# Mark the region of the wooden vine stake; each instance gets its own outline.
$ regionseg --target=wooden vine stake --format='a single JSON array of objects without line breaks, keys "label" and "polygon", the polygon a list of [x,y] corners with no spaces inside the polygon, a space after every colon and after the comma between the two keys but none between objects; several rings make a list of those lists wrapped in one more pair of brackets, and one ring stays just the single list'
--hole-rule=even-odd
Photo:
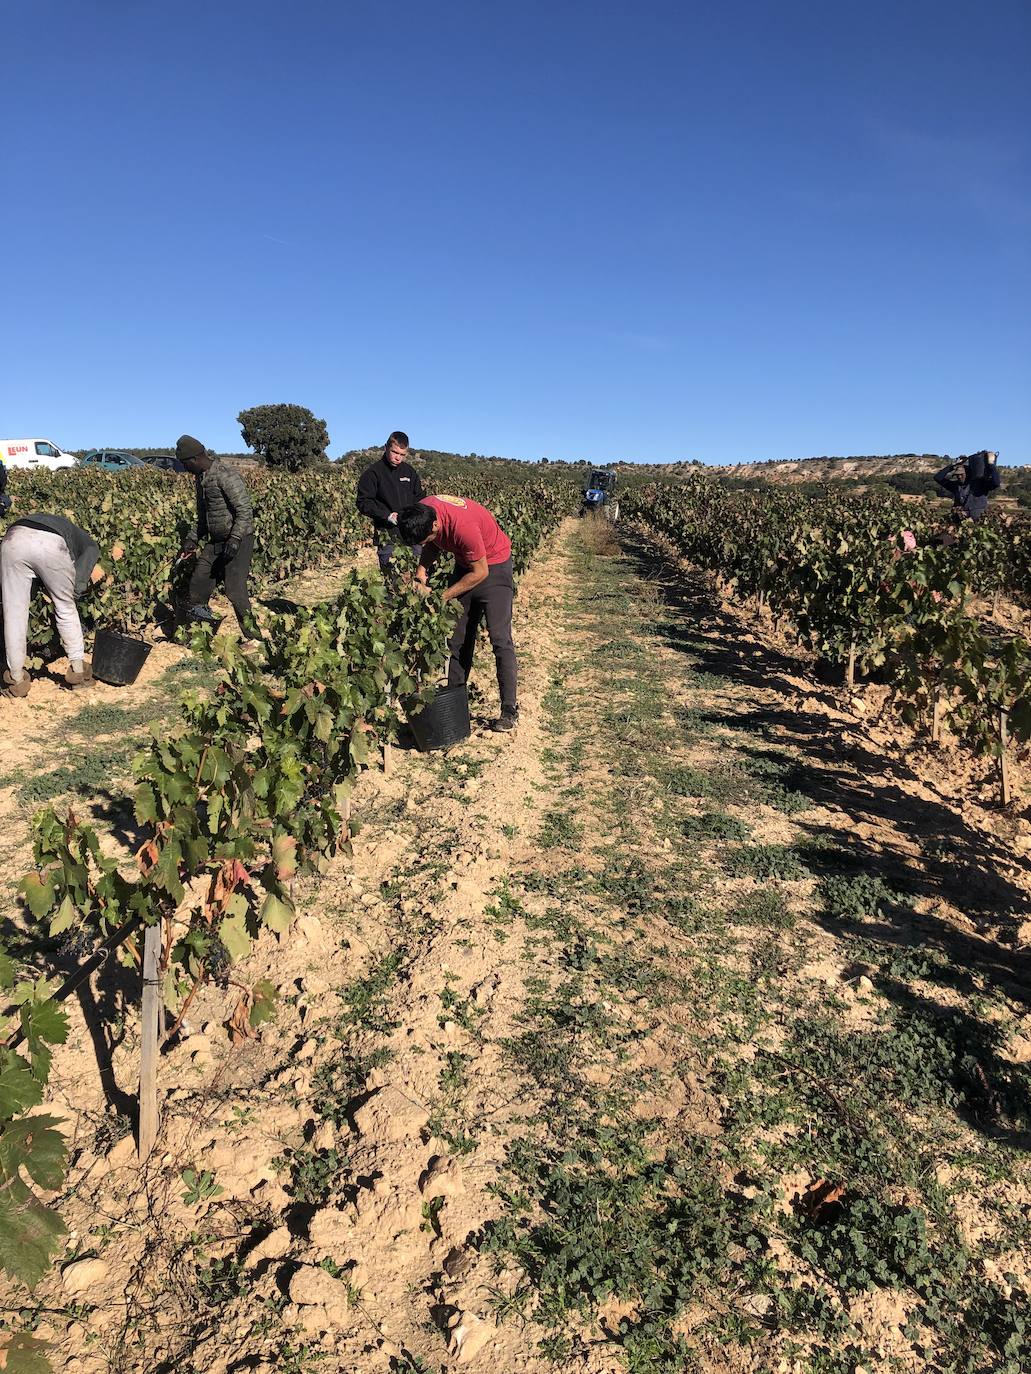
[{"label": "wooden vine stake", "polygon": [[159,1038],[159,1011],[161,1002],[159,973],[162,940],[161,923],[147,927],[144,938],[141,1028],[141,1065],[140,1069],[138,1158],[141,1165],[146,1161],[156,1141],[158,1126],[157,1069]]},{"label": "wooden vine stake", "polygon": [[941,690],[940,686],[936,686],[934,693],[933,704],[931,738],[933,743],[940,743],[941,731],[941,719],[942,711]]},{"label": "wooden vine stake", "polygon": [[1001,799],[1004,806],[1009,805],[1012,795],[1008,754],[1008,712],[1006,708],[1000,706],[999,713],[1000,769]]},{"label": "wooden vine stake", "polygon": [[846,679],[847,685],[850,690],[854,689],[855,683],[856,643],[854,636],[850,643],[850,647],[848,659]]}]

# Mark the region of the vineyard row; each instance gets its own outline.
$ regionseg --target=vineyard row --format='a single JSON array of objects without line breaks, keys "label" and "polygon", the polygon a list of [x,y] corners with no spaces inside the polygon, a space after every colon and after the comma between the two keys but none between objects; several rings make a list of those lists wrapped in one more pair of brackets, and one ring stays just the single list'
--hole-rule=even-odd
[{"label": "vineyard row", "polygon": [[891,683],[893,699],[910,725],[926,722],[936,740],[946,726],[975,750],[1005,758],[1006,741],[1031,739],[1031,651],[1025,639],[1005,632],[974,611],[973,598],[997,596],[1015,559],[1014,539],[1026,554],[1026,536],[995,520],[943,529],[930,510],[902,502],[828,496],[800,498],[795,493],[730,491],[701,476],[679,486],[650,486],[631,491],[624,499],[623,510],[666,538],[687,560],[725,580],[730,591],[755,600],[794,629],[802,643],[822,657],[844,667],[851,686],[857,670],[878,673]]},{"label": "vineyard row", "polygon": [[[47,809],[35,819],[35,867],[19,884],[29,910],[53,937],[71,937],[80,953],[127,929],[118,957],[136,969],[144,962],[139,930],[160,931],[160,995],[176,1029],[199,986],[210,980],[231,991],[227,1020],[233,1041],[246,1040],[274,1010],[274,989],[264,980],[251,985],[239,975],[253,941],[264,929],[283,937],[295,916],[294,879],[321,870],[350,844],[350,796],[355,778],[395,739],[406,709],[426,698],[441,676],[456,605],[421,597],[403,583],[390,590],[378,574],[350,571],[332,600],[266,616],[262,624],[264,663],[254,663],[232,638],[197,629],[192,646],[210,659],[216,686],[207,694],[185,696],[176,721],[157,724],[134,762],[135,849],[128,855],[75,816]],[[0,955],[0,995],[15,1004],[14,1018],[0,1028],[0,1267],[31,1288],[40,1280],[63,1245],[65,1229],[58,1210],[37,1192],[60,1190],[68,1161],[60,1121],[40,1112],[54,1045],[65,1041],[70,1023],[56,998],[57,983]],[[573,492],[557,484],[508,485],[489,480],[466,482],[462,490],[489,504],[512,537],[517,571],[570,507]],[[310,556],[314,549],[298,513],[317,501],[308,476],[261,479],[260,491],[297,518],[295,528]],[[135,494],[132,473],[102,498],[111,502],[100,538],[129,544],[132,530],[114,516]],[[296,572],[306,553],[284,538],[273,557],[277,569]],[[338,492],[322,486],[324,508],[343,511],[354,486],[341,475]],[[150,563],[150,592],[169,546],[164,544]],[[7,1349],[13,1340],[31,1349],[31,1336],[9,1333]],[[442,559],[434,578],[447,576]]]}]

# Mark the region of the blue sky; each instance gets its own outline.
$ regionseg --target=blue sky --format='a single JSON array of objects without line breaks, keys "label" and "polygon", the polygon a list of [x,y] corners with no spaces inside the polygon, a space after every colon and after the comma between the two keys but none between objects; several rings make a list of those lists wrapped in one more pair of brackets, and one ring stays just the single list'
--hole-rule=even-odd
[{"label": "blue sky", "polygon": [[406,428],[416,445],[533,458],[739,461],[830,454],[1000,449],[1003,462],[1031,462],[1031,12],[1024,0],[660,3],[324,3],[319,0],[30,0],[0,0],[5,89],[0,145],[6,212],[0,225],[0,433],[45,435],[66,446],[170,444],[185,430],[217,448],[241,448],[236,412],[251,404],[291,400],[328,419],[332,454]]}]

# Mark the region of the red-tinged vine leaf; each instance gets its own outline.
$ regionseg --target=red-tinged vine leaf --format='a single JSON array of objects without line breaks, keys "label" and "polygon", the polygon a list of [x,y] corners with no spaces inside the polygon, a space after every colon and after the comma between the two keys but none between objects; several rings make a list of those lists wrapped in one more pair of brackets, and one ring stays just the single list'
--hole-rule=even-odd
[{"label": "red-tinged vine leaf", "polygon": [[279,879],[284,881],[294,876],[296,872],[297,862],[296,858],[297,850],[297,839],[291,835],[281,834],[275,837],[272,843],[272,862]]},{"label": "red-tinged vine leaf", "polygon": [[33,916],[37,919],[42,919],[52,909],[56,895],[54,884],[49,878],[45,879],[37,872],[32,872],[25,875],[18,884],[18,890],[23,894]]},{"label": "red-tinged vine leaf", "polygon": [[48,1344],[25,1332],[0,1332],[0,1374],[53,1374],[53,1368],[45,1353],[50,1348]]},{"label": "red-tinged vine leaf", "polygon": [[155,840],[147,840],[139,849],[136,856],[142,873],[145,877],[152,871],[158,861],[160,852]]},{"label": "red-tinged vine leaf", "polygon": [[247,993],[243,993],[238,1000],[226,1024],[231,1044],[234,1047],[253,1037],[255,1033],[250,1024],[250,998]]},{"label": "red-tinged vine leaf", "polygon": [[293,905],[282,900],[272,893],[268,893],[262,905],[260,916],[261,922],[278,934],[285,934],[289,929],[295,914]]},{"label": "red-tinged vine leaf", "polygon": [[226,909],[236,886],[235,860],[225,860],[212,876],[210,891],[210,900],[205,903],[206,909],[220,912]]},{"label": "red-tinged vine leaf", "polygon": [[834,1184],[827,1180],[817,1180],[800,1196],[799,1205],[814,1223],[821,1224],[834,1220],[839,1214],[846,1190],[844,1186]]}]

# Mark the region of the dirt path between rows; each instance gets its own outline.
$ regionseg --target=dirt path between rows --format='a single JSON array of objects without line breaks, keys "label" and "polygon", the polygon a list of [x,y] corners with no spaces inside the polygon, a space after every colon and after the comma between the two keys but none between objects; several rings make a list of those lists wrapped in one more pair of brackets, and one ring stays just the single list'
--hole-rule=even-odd
[{"label": "dirt path between rows", "polygon": [[[443,758],[402,754],[391,776],[368,775],[355,792],[354,813],[363,821],[351,861],[343,860],[297,903],[306,913],[281,946],[266,937],[248,968],[248,977],[270,976],[282,996],[278,1019],[257,1041],[230,1055],[223,1026],[230,998],[212,989],[190,1010],[189,1033],[162,1061],[159,1087],[166,1101],[160,1158],[139,1176],[128,1131],[138,1052],[133,981],[110,969],[74,1015],[70,1041],[55,1065],[53,1107],[73,1122],[72,1266],[43,1302],[61,1313],[40,1329],[61,1351],[60,1371],[171,1369],[187,1353],[197,1371],[256,1368],[267,1353],[278,1370],[310,1347],[337,1368],[385,1369],[406,1350],[443,1344],[430,1280],[484,1218],[484,1187],[498,1175],[500,1139],[520,1091],[488,1044],[509,1034],[520,987],[513,946],[501,951],[485,914],[505,876],[533,858],[523,823],[541,782],[538,711],[558,639],[552,559],[541,559],[521,581],[516,616],[525,715],[514,736],[498,736],[480,727],[469,744]],[[182,1203],[186,1168],[209,1172],[219,1196]],[[452,1344],[469,1356],[492,1330],[472,1312]],[[480,721],[497,714],[488,645]],[[428,1201],[447,1196],[448,1206],[425,1217]],[[460,1293],[462,1265],[455,1259],[454,1293]],[[73,1296],[85,1310],[69,1322]],[[462,1071],[476,1057],[475,1082]],[[474,1144],[466,1122],[484,1133]]]},{"label": "dirt path between rows", "polygon": [[[280,990],[278,1018],[232,1053],[223,1030],[230,994],[208,989],[160,1069],[165,1114],[160,1148],[143,1174],[136,1171],[129,1118],[138,1054],[134,982],[110,968],[76,1010],[70,1042],[55,1058],[53,1108],[70,1121],[74,1164],[63,1209],[73,1230],[62,1270],[35,1294],[37,1333],[55,1346],[59,1374],[280,1374],[568,1371],[615,1374],[1004,1370],[1029,1281],[1031,1095],[1025,936],[1030,884],[1021,862],[1000,863],[997,840],[867,738],[860,743],[787,661],[646,541],[568,522],[521,581],[515,617],[523,715],[514,736],[481,732],[445,756],[403,754],[389,776],[367,774],[357,793],[354,854],[298,895],[304,915],[282,943],[264,937],[247,969]],[[488,654],[478,675],[484,719],[497,709]]]}]

